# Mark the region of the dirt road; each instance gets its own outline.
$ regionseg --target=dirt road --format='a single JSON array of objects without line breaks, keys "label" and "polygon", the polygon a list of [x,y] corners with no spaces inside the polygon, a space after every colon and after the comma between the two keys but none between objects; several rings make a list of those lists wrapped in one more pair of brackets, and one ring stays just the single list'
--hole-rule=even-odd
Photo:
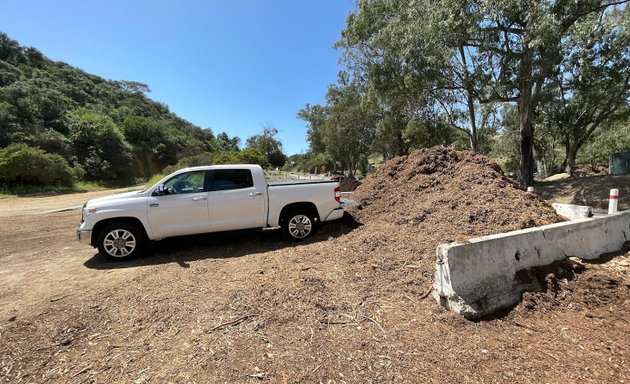
[{"label": "dirt road", "polygon": [[87,194],[40,198],[0,199],[0,380],[9,383],[124,383],[289,382],[363,383],[368,382],[511,382],[518,383],[563,382],[621,383],[630,381],[630,326],[627,315],[630,310],[629,255],[621,255],[601,263],[586,264],[586,270],[569,279],[557,278],[553,291],[526,295],[522,304],[498,319],[472,323],[444,310],[425,294],[432,281],[433,255],[414,252],[412,247],[397,241],[386,242],[367,234],[368,229],[383,225],[383,233],[394,233],[387,223],[369,223],[357,228],[343,222],[325,226],[312,240],[300,245],[285,244],[274,231],[243,235],[204,236],[156,242],[153,253],[138,260],[116,264],[107,262],[92,249],[74,240],[80,211],[40,213],[82,204]]}]

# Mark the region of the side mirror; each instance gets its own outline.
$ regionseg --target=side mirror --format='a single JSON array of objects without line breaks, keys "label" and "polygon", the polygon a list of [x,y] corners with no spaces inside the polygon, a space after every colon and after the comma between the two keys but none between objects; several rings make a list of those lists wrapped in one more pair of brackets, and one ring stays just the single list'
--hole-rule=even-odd
[{"label": "side mirror", "polygon": [[166,188],[164,184],[160,184],[154,192],[154,195],[161,196],[165,195],[168,193],[168,189]]}]

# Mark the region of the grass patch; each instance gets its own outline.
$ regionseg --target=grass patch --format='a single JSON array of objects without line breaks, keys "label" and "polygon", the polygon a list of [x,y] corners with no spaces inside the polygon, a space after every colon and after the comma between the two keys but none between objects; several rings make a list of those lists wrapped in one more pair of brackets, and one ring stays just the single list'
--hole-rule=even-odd
[{"label": "grass patch", "polygon": [[162,174],[156,174],[147,181],[145,182],[146,186],[151,186],[153,185],[162,179],[166,175]]},{"label": "grass patch", "polygon": [[131,189],[135,189],[147,180],[138,179],[132,180],[105,182],[79,181],[69,185],[40,185],[38,186],[13,183],[0,183],[0,198],[5,198],[18,196],[39,195],[51,195],[87,192],[108,189],[129,187]]}]

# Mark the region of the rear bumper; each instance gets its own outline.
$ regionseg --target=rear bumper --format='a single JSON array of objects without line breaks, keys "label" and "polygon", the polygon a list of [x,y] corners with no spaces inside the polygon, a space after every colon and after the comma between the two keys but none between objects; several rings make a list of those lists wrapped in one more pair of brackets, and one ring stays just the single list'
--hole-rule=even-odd
[{"label": "rear bumper", "polygon": [[326,217],[324,221],[330,221],[339,219],[343,217],[344,213],[344,209],[342,208],[339,208],[335,209]]},{"label": "rear bumper", "polygon": [[77,239],[79,242],[90,245],[92,244],[91,240],[92,234],[92,230],[82,230],[80,229],[76,231]]}]

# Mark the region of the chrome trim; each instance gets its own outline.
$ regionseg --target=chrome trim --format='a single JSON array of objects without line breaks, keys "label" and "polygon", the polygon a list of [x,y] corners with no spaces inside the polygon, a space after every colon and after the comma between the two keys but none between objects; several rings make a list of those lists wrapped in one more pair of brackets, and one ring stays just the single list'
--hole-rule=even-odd
[{"label": "chrome trim", "polygon": [[92,235],[92,230],[78,230],[76,231],[77,239],[78,241],[85,244],[92,245],[91,239]]}]

